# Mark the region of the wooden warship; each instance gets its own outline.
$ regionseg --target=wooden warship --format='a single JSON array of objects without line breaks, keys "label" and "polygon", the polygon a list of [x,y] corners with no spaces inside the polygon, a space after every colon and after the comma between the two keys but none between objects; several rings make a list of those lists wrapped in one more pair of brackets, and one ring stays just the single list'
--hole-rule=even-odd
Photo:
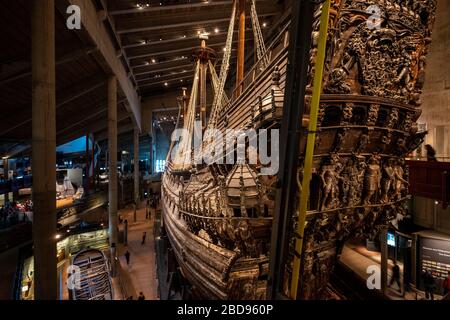
[{"label": "wooden warship", "polygon": [[[349,237],[375,238],[383,227],[398,214],[402,214],[407,196],[407,173],[403,158],[421,144],[426,132],[418,132],[416,122],[420,114],[420,95],[424,80],[425,57],[436,9],[434,0],[405,1],[401,0],[332,0],[325,65],[314,154],[314,165],[301,260],[299,299],[327,299],[327,284],[342,245]],[[162,198],[163,222],[175,256],[184,276],[195,288],[198,295],[211,299],[264,299],[266,295],[272,218],[274,213],[276,176],[259,175],[264,164],[248,163],[200,165],[188,161],[176,166],[169,153],[167,169],[162,178]],[[242,0],[239,7],[234,1],[226,49],[219,78],[210,66],[215,95],[207,126],[213,126],[223,131],[227,129],[279,129],[283,108],[289,38],[286,26],[269,47],[265,48],[256,15],[255,1],[250,2],[257,49],[257,60],[244,79],[242,75],[243,67],[242,48],[238,49],[237,88],[228,99],[224,89],[236,11],[242,8]],[[309,65],[310,85],[307,89],[306,104],[308,108],[315,63],[321,6],[317,6]],[[194,81],[190,99],[184,96],[184,127],[191,130],[194,122],[198,84]],[[204,85],[204,69],[211,63],[203,45],[196,59],[197,76]],[[177,147],[177,157],[193,158],[190,139],[184,139]],[[289,295],[293,255],[293,249],[285,267],[285,293]],[[370,28],[373,4],[381,10],[375,28]],[[296,217],[292,212],[292,250],[295,242]],[[306,130],[309,118],[305,115],[302,123]],[[299,181],[303,172],[301,166],[297,173]],[[201,97],[200,110],[206,104]],[[206,144],[214,145],[214,141],[206,139]],[[301,143],[301,150],[305,150],[305,142]]]},{"label": "wooden warship", "polygon": [[104,253],[97,249],[85,249],[75,255],[72,260],[72,265],[78,267],[75,271],[79,271],[79,275],[68,275],[74,278],[73,288],[71,290],[71,294],[72,300],[113,300],[113,293],[112,284],[110,276],[110,270],[108,260]]}]

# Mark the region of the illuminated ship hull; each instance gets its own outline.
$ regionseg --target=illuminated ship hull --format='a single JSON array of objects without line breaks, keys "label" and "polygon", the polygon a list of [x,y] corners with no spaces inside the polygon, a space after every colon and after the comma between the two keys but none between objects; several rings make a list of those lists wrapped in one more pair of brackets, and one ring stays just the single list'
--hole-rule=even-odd
[{"label": "illuminated ship hull", "polygon": [[[329,295],[328,286],[330,274],[345,240],[351,237],[375,238],[383,227],[398,214],[402,214],[407,196],[407,174],[403,162],[404,157],[419,146],[426,133],[418,131],[416,122],[420,114],[420,96],[423,79],[426,49],[435,12],[434,2],[421,1],[399,6],[397,1],[334,0],[332,4],[324,73],[314,154],[314,164],[301,264],[299,299],[326,299]],[[260,176],[261,165],[222,165],[198,166],[191,172],[172,170],[170,165],[163,176],[162,193],[164,226],[183,274],[204,298],[217,299],[264,299],[267,282],[271,222],[275,206],[274,191],[276,176]],[[263,68],[257,65],[250,70],[243,86],[242,94],[224,107],[217,122],[220,129],[279,128],[282,112],[287,63],[288,35],[283,32],[268,51],[269,63]],[[380,28],[368,29],[367,21],[371,16],[366,9],[372,4],[377,4],[382,11],[391,13],[389,17],[384,16]],[[293,255],[291,250],[284,272],[286,286],[285,293],[289,295]],[[317,51],[313,45],[310,63],[310,84]],[[292,214],[292,242],[290,248],[294,247],[295,218]],[[302,121],[306,131],[309,117],[305,115]],[[316,20],[313,38],[318,34],[318,24]],[[301,152],[305,151],[305,141],[301,141]],[[309,110],[310,96],[306,96],[306,105]],[[302,170],[297,173],[301,181]]]},{"label": "illuminated ship hull", "polygon": [[[256,169],[245,165],[245,173],[236,172],[237,166],[227,165],[214,165],[197,168],[196,174],[190,177],[190,172],[181,172],[168,169],[163,176],[162,191],[162,203],[164,226],[169,238],[173,251],[186,279],[195,286],[196,293],[205,298],[212,299],[265,299],[268,271],[268,252],[267,248],[270,238],[274,198],[263,200],[254,181]],[[275,67],[279,69],[280,81],[279,90],[283,90],[287,60],[287,35],[285,31],[270,47],[271,60],[267,68],[260,70],[256,65],[249,77],[244,79],[244,90],[238,99],[231,101],[219,118],[218,126],[219,130],[245,128],[256,119],[260,127],[270,127],[279,126],[283,97],[275,96],[276,106],[264,106],[258,110],[259,97],[272,96],[272,73]],[[260,199],[267,207],[265,214],[260,214],[256,217],[233,216],[233,209],[240,211],[240,194],[236,199],[226,193],[232,188],[233,173],[237,181],[242,174],[248,181],[246,202],[248,211],[257,206]],[[226,187],[220,187],[221,182],[229,185]]]}]

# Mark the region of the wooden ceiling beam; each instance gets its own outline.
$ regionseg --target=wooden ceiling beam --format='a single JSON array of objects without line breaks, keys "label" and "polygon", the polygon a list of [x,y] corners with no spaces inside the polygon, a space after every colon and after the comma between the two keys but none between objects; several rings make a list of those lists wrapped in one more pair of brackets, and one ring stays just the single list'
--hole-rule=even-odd
[{"label": "wooden ceiling beam", "polygon": [[[225,17],[227,18],[213,19],[197,21],[189,21],[178,23],[159,25],[154,25],[143,27],[118,29],[117,32],[120,35],[124,34],[141,32],[148,31],[153,31],[172,28],[180,28],[190,26],[195,26],[209,24],[213,24],[230,21],[230,17]],[[268,13],[259,15],[260,18],[262,18],[276,15],[278,12],[272,12]]]},{"label": "wooden ceiling beam", "polygon": [[180,72],[172,74],[167,74],[160,77],[153,78],[149,78],[138,80],[138,85],[141,86],[141,85],[151,83],[151,82],[156,80],[157,81],[160,83],[162,83],[166,81],[170,81],[174,77],[178,78],[182,75],[183,78],[188,77],[193,78],[193,74],[195,70],[194,70],[190,69],[192,70],[188,70],[185,72]]},{"label": "wooden ceiling beam", "polygon": [[[97,89],[104,85],[105,81],[103,76],[101,77],[89,78],[79,82],[81,83],[77,86],[69,86],[69,88],[64,89],[62,93],[57,94],[57,98],[62,97],[56,101],[57,103],[56,107],[57,109],[64,105],[73,101]],[[0,131],[0,136],[4,135],[10,132],[31,122],[32,118],[28,117],[31,115],[31,106],[27,106],[23,114],[17,117],[17,119],[25,119],[14,125],[15,122],[8,118],[8,122],[13,124],[13,126],[7,128],[1,132]]]},{"label": "wooden ceiling beam", "polygon": [[139,85],[141,88],[144,87],[161,84],[164,84],[166,82],[170,82],[182,80],[188,79],[192,79],[192,74],[187,73],[187,75],[182,77],[178,77],[173,79],[162,81],[148,83]]},{"label": "wooden ceiling beam", "polygon": [[[194,36],[186,37],[182,37],[169,39],[158,41],[148,41],[148,43],[141,43],[141,42],[125,45],[123,47],[124,49],[139,48],[148,46],[163,45],[169,43],[175,42],[178,43],[191,40],[199,39],[199,38],[198,34]],[[220,36],[227,35],[227,32],[219,32],[218,33],[214,33],[211,35],[215,37]],[[248,32],[252,31],[252,29],[248,28],[245,30]],[[234,34],[238,33],[237,29],[236,31],[235,29]],[[164,36],[164,34],[161,35]]]},{"label": "wooden ceiling beam", "polygon": [[[173,66],[175,67],[163,68],[157,69],[145,71],[146,72],[139,72],[133,73],[136,75],[134,76],[139,76],[148,74],[153,73],[171,71],[171,70],[186,69],[193,68],[193,64],[182,64],[184,65]],[[139,81],[138,79],[137,81]]]},{"label": "wooden ceiling beam", "polygon": [[[97,51],[97,48],[93,47],[87,47],[69,53],[62,56],[56,59],[55,65],[58,66],[86,56],[91,54]],[[14,75],[10,76],[6,78],[0,79],[0,86],[11,82],[31,75],[31,63],[27,68],[21,71]]]},{"label": "wooden ceiling beam", "polygon": [[[107,128],[107,120],[101,121],[96,121],[94,117],[88,124],[84,125],[80,128],[71,131],[67,133],[61,133],[57,135],[57,139],[58,145],[71,141],[84,135],[87,133],[94,133],[98,132]],[[118,115],[118,127],[120,121],[124,121],[130,117],[130,115],[127,110],[127,112]]]},{"label": "wooden ceiling beam", "polygon": [[83,27],[81,32],[85,32],[91,40],[98,48],[98,58],[103,62],[102,65],[106,67],[108,72],[116,76],[122,90],[128,102],[127,108],[133,115],[132,119],[140,130],[141,124],[141,105],[140,98],[137,93],[136,89],[132,83],[128,74],[121,60],[117,56],[116,49],[105,25],[99,22],[97,11],[92,1],[78,0],[66,0],[69,4],[79,6],[82,12],[81,19]]},{"label": "wooden ceiling beam", "polygon": [[[130,60],[134,60],[143,58],[152,57],[170,54],[176,53],[187,52],[191,52],[195,49],[199,47],[200,46],[195,46],[193,47],[185,47],[183,48],[164,51],[157,51],[128,57]],[[209,43],[208,46],[209,47],[225,46],[225,42],[224,42],[213,43],[215,44]],[[233,43],[237,43],[236,39]]]},{"label": "wooden ceiling beam", "polygon": [[[98,116],[107,111],[107,107],[103,106],[102,107],[102,108],[96,112],[78,121],[77,122],[65,127],[61,130],[58,131],[57,134],[62,134],[62,133],[72,129],[73,128],[77,126]],[[126,101],[126,99],[122,99],[117,102],[118,106],[119,106]]]},{"label": "wooden ceiling beam", "polygon": [[[168,66],[177,65],[180,61],[180,59],[174,59],[176,60],[171,60],[158,62],[156,63],[142,64],[133,66],[133,70],[136,70],[137,68],[141,68],[141,70],[146,70],[144,71],[139,72],[141,73],[145,73],[152,72],[151,67],[152,67],[156,66],[161,68],[159,69],[164,69],[164,66]],[[218,58],[216,61],[216,65],[220,65],[219,63],[222,59],[222,55],[219,50],[218,54]],[[230,59],[232,60],[236,57],[233,54]],[[190,66],[194,67],[194,64],[190,64]],[[137,75],[140,73],[135,73]],[[189,60],[187,59],[182,59],[185,60]],[[151,68],[149,70],[146,69]],[[165,67],[168,68],[170,67]]]},{"label": "wooden ceiling beam", "polygon": [[[146,7],[144,7],[141,9],[136,7],[136,8],[129,9],[115,10],[109,11],[109,14],[113,16],[141,13],[158,12],[173,10],[178,10],[207,7],[209,8],[215,6],[220,6],[231,5],[233,1],[208,1],[210,2],[194,3],[190,4],[172,5]],[[257,0],[260,1],[262,0]]]}]

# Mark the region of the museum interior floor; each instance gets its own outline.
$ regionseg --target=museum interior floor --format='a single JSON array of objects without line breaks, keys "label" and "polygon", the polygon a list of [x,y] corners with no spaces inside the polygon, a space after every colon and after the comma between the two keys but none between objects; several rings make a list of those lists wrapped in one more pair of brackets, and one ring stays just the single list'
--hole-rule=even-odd
[{"label": "museum interior floor", "polygon": [[[141,291],[144,295],[146,300],[158,300],[158,283],[156,275],[156,263],[155,246],[153,230],[155,215],[154,209],[149,209],[151,212],[150,219],[146,219],[146,214],[145,201],[136,212],[136,222],[133,221],[134,210],[132,206],[119,210],[118,214],[122,217],[124,221],[128,219],[128,240],[127,245],[121,243],[118,248],[118,257],[119,261],[118,270],[118,276],[112,279],[114,292],[114,300],[125,300],[131,296],[135,301]],[[60,272],[60,291],[62,300],[68,300],[69,296],[67,288],[67,278],[65,272]],[[60,264],[58,270],[67,270],[67,258],[65,262]],[[124,255],[127,250],[130,252],[130,263],[128,266]],[[143,232],[147,232],[145,244],[141,244]],[[122,222],[119,227],[119,231],[123,231],[124,225]],[[109,256],[109,251],[104,252]]]},{"label": "museum interior floor", "polygon": [[[372,265],[381,265],[381,254],[378,252],[373,252],[366,249],[364,245],[361,244],[347,243],[344,247],[339,261],[345,266],[352,270],[364,283],[368,277],[367,268]],[[386,296],[392,300],[421,300],[425,299],[425,292],[416,289],[412,289],[404,293],[399,293],[397,285],[393,284],[394,285],[386,290]],[[390,281],[392,274],[393,261],[388,258],[388,282]],[[399,262],[400,272],[403,273],[403,264]],[[434,295],[436,300],[440,300],[442,297],[438,295]]]},{"label": "museum interior floor", "polygon": [[[158,285],[156,273],[156,260],[154,236],[153,230],[155,214],[154,209],[149,209],[151,212],[150,219],[146,219],[146,209],[143,202],[137,212],[137,221],[133,223],[133,217],[134,211],[132,207],[120,210],[118,215],[122,215],[123,219],[127,219],[129,223],[128,236],[128,241],[127,245],[120,245],[118,255],[120,263],[121,271],[119,278],[124,284],[128,283],[126,293],[128,297],[132,295],[135,300],[142,291],[147,301],[159,299],[158,294]],[[124,254],[127,249],[130,253],[130,264],[127,266],[126,260]],[[141,245],[143,232],[146,232],[146,239],[145,244]]]}]

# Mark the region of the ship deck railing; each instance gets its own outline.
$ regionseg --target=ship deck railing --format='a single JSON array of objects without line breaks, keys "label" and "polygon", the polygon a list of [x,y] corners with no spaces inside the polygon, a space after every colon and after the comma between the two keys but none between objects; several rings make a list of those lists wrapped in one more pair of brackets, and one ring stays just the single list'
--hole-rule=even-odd
[{"label": "ship deck railing", "polygon": [[284,42],[284,47],[287,47],[289,40],[289,36],[288,29],[291,23],[287,23],[279,32],[279,34],[271,43],[267,48],[263,56],[254,64],[240,83],[236,87],[233,91],[230,99],[229,104],[235,103],[234,101],[238,100],[240,96],[236,93],[240,92],[244,92],[254,81],[260,73],[264,72],[265,67],[263,63],[267,60],[271,62],[274,55],[275,57],[274,51],[275,47],[282,41]]},{"label": "ship deck railing", "polygon": [[181,214],[185,214],[193,217],[198,218],[213,220],[251,220],[255,221],[260,220],[266,220],[268,221],[273,219],[273,217],[249,217],[225,216],[207,216],[191,213],[185,210],[180,209],[179,211]]}]

